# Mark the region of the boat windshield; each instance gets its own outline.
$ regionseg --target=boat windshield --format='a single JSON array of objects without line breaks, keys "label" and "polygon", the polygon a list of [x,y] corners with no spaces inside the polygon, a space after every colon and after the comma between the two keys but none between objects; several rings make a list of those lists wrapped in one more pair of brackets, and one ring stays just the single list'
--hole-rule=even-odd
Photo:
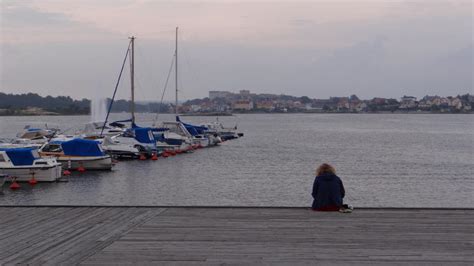
[{"label": "boat windshield", "polygon": [[42,152],[62,152],[62,149],[60,144],[53,144],[49,143],[51,144],[47,144],[42,148]]}]

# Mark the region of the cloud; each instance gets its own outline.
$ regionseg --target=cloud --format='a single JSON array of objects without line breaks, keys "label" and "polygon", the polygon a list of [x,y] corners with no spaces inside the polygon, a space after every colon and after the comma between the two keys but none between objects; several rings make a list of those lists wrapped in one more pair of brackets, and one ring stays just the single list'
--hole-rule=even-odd
[{"label": "cloud", "polygon": [[1,4],[0,15],[1,19],[0,30],[2,37],[0,41],[3,50],[20,43],[45,43],[64,42],[87,41],[95,41],[112,37],[112,33],[98,28],[93,24],[75,20],[65,13],[60,12],[46,11],[34,6],[32,1],[24,1],[12,2],[8,1]]},{"label": "cloud", "polygon": [[138,52],[136,64],[141,86],[139,99],[157,97],[168,69],[174,43],[174,26],[180,26],[180,34],[182,94],[187,98],[202,97],[210,90],[219,89],[225,90],[248,89],[258,92],[283,93],[316,97],[357,94],[363,97],[383,96],[396,97],[405,94],[452,94],[453,88],[472,88],[472,2],[452,1],[446,4],[439,1],[417,1],[416,5],[398,1],[284,1],[280,2],[218,1],[210,2],[184,1],[84,0],[80,1],[30,0],[26,1],[2,1],[2,37],[0,41],[5,66],[2,72],[2,89],[14,92],[19,89],[61,93],[79,97],[93,94],[100,83],[113,84],[128,36],[132,34],[138,36],[136,45]]},{"label": "cloud", "polygon": [[39,27],[51,27],[60,26],[62,27],[74,24],[68,17],[63,14],[59,13],[43,12],[33,8],[25,6],[8,6],[1,9],[2,29],[8,29],[12,28],[14,29],[30,27],[36,28]]},{"label": "cloud", "polygon": [[300,26],[304,26],[313,25],[315,23],[314,20],[310,19],[296,18],[294,18],[289,20],[289,24],[293,26],[299,27]]}]

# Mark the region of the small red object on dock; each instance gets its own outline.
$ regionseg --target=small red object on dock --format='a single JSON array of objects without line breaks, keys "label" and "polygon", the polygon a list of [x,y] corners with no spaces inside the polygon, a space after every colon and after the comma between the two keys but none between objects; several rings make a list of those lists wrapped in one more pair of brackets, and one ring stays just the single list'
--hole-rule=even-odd
[{"label": "small red object on dock", "polygon": [[81,165],[77,168],[77,172],[78,171],[82,173],[86,171],[86,169]]},{"label": "small red object on dock", "polygon": [[139,160],[146,160],[147,159],[145,155],[144,154],[140,154]]},{"label": "small red object on dock", "polygon": [[151,159],[152,160],[158,160],[158,157],[156,153],[153,153]]},{"label": "small red object on dock", "polygon": [[11,184],[9,188],[12,190],[15,190],[21,188],[21,187],[16,181],[16,180],[15,178],[12,184]]},{"label": "small red object on dock", "polygon": [[32,177],[28,182],[29,184],[33,186],[37,184],[38,183],[36,179],[35,180],[35,176],[33,172]]},{"label": "small red object on dock", "polygon": [[162,157],[166,158],[170,156],[169,155],[167,151],[165,151],[162,153]]},{"label": "small red object on dock", "polygon": [[63,173],[64,176],[68,176],[71,175],[71,171],[67,170],[64,170]]}]

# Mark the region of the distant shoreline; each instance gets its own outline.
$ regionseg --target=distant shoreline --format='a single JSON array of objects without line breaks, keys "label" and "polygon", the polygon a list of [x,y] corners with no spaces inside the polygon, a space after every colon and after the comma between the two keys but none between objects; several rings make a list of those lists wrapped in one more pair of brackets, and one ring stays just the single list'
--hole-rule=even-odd
[{"label": "distant shoreline", "polygon": [[[460,113],[452,112],[428,112],[424,111],[418,112],[414,111],[412,112],[239,112],[226,114],[188,113],[178,114],[181,116],[186,116],[190,117],[197,116],[203,117],[216,116],[230,116],[250,114],[256,114],[260,115],[269,114],[283,114],[287,115],[296,114],[312,114],[316,115],[325,114],[352,114],[350,115],[359,114],[367,114],[371,115],[384,114],[415,114],[448,114],[465,115],[474,114],[474,112],[458,112]],[[27,117],[50,116],[90,116],[90,114],[85,114],[81,113],[75,114],[44,113],[38,114],[0,114],[0,117]],[[156,113],[142,112],[137,113],[144,114],[154,114]],[[113,114],[119,114],[123,112],[117,112]],[[162,113],[165,114],[174,114],[172,113]]]}]

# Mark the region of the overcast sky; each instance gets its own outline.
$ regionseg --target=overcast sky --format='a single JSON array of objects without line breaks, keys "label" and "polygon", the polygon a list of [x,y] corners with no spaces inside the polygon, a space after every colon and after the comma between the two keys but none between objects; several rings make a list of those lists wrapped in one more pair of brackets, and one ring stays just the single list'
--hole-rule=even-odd
[{"label": "overcast sky", "polygon": [[[177,25],[180,29],[179,45],[180,95],[182,99],[201,98],[207,96],[209,90],[237,91],[244,88],[257,93],[271,93],[322,98],[355,94],[362,98],[435,95],[455,95],[473,92],[473,1],[382,1],[226,1],[85,0],[64,1],[36,0],[13,1],[1,0],[1,40],[0,91],[10,93],[36,92],[42,95],[68,95],[76,98],[111,97],[130,35],[136,35],[136,97],[140,100],[159,100],[170,66],[174,49],[174,30]],[[128,98],[130,83],[127,71],[119,89],[119,98]],[[174,83],[170,83],[165,99],[173,100]]]}]

